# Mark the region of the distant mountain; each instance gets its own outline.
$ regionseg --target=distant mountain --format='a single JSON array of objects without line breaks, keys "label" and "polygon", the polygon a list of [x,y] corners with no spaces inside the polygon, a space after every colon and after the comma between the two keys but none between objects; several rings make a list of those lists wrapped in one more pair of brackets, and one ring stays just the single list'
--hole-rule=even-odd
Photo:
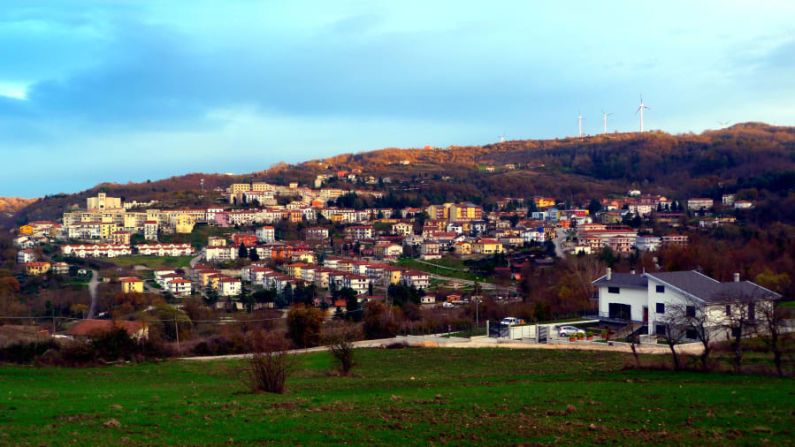
[{"label": "distant mountain", "polygon": [[[480,146],[414,149],[389,148],[353,154],[347,154],[291,165],[281,163],[266,170],[244,175],[192,174],[152,182],[120,184],[107,183],[77,194],[48,196],[20,210],[15,216],[17,223],[28,220],[57,218],[68,206],[84,204],[85,198],[101,190],[128,200],[160,200],[163,206],[204,206],[216,203],[219,196],[212,191],[235,182],[258,180],[285,184],[294,180],[306,186],[319,174],[331,175],[330,187],[350,188],[352,184],[335,179],[339,171],[355,171],[366,177],[391,180],[377,187],[419,203],[455,200],[489,201],[501,197],[523,197],[535,195],[552,195],[561,200],[586,201],[591,198],[623,193],[630,187],[680,198],[746,190],[754,190],[786,196],[795,186],[795,127],[780,127],[757,123],[742,123],[723,129],[694,134],[673,135],[661,132],[620,133],[548,140],[519,140]],[[362,188],[377,186],[357,185]]]}]

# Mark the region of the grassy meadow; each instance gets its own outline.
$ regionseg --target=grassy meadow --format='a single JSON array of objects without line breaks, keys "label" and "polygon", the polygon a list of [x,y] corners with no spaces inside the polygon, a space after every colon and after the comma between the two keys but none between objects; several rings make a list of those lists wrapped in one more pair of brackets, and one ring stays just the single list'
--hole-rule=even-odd
[{"label": "grassy meadow", "polygon": [[524,444],[565,445],[682,445],[795,445],[795,383],[792,379],[713,373],[622,370],[626,357],[617,353],[574,351],[475,349],[364,349],[356,351],[357,366],[349,378],[330,374],[331,360],[327,352],[299,355],[299,363],[284,395],[251,394],[239,379],[243,361],[173,361],[77,369],[0,366],[0,445],[314,445],[318,444],[379,445],[501,445]]}]

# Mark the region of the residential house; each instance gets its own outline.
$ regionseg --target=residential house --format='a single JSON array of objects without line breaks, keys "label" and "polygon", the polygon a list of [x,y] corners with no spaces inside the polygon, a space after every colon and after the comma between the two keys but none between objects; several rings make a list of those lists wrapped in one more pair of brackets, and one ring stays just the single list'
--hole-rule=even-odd
[{"label": "residential house", "polygon": [[[720,282],[697,271],[656,272],[639,274],[627,273],[612,273],[609,268],[606,274],[592,282],[598,288],[600,317],[613,320],[637,322],[647,326],[649,335],[662,335],[665,330],[665,322],[674,315],[678,318],[695,318],[700,315],[706,327],[718,337],[726,337],[724,323],[741,305],[751,321],[760,315],[755,311],[761,306],[770,306],[782,296],[750,281],[740,281],[739,274],[735,274],[733,282]],[[697,338],[691,333],[687,338]]]},{"label": "residential house", "polygon": [[123,277],[118,279],[121,287],[121,292],[125,294],[134,293],[143,293],[144,289],[144,284],[143,280],[137,277]]}]

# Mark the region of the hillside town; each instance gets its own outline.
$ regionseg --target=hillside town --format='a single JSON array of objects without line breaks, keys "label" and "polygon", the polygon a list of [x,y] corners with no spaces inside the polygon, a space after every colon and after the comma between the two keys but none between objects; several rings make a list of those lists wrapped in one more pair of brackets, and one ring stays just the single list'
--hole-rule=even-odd
[{"label": "hillside town", "polygon": [[[607,197],[582,204],[568,203],[553,197],[503,198],[487,208],[470,202],[432,204],[425,207],[345,207],[360,198],[381,199],[384,194],[374,189],[323,188],[329,176],[318,176],[311,188],[292,183],[285,186],[262,182],[234,183],[217,193],[217,207],[161,209],[156,201],[128,202],[102,192],[65,211],[61,221],[32,221],[18,227],[15,242],[20,273],[30,277],[48,276],[81,278],[103,275],[92,279],[123,295],[152,293],[180,309],[186,298],[196,297],[219,312],[254,312],[265,309],[287,309],[296,302],[325,310],[329,318],[349,317],[369,302],[395,303],[395,295],[410,295],[417,306],[440,312],[488,299],[507,303],[526,300],[525,276],[534,270],[557,269],[557,259],[576,258],[618,259],[645,256],[660,270],[655,253],[670,247],[687,247],[692,232],[734,223],[736,213],[754,207],[752,202],[727,194],[718,203],[708,198],[670,198],[634,189],[619,197]],[[596,291],[574,312],[610,322],[649,322],[648,311],[617,309]],[[355,187],[358,176],[341,170],[337,177]],[[94,292],[91,316],[109,316],[111,309],[98,309]],[[359,173],[358,183],[373,184],[385,181]],[[646,324],[645,333],[655,334],[653,323]]]}]

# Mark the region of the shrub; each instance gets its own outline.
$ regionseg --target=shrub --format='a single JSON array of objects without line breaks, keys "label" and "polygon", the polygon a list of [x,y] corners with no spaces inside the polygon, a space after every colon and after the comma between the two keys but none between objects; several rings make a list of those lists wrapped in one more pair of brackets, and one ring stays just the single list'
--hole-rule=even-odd
[{"label": "shrub", "polygon": [[8,345],[0,349],[0,362],[27,364],[33,363],[40,355],[51,349],[57,349],[57,345],[53,340],[49,339],[44,342],[19,342]]},{"label": "shrub", "polygon": [[324,341],[337,364],[337,368],[340,375],[347,376],[354,365],[354,347],[353,342],[359,338],[360,333],[354,326],[342,326],[330,328],[324,336]]},{"label": "shrub", "polygon": [[288,336],[298,348],[306,348],[320,345],[321,332],[321,328],[323,321],[323,312],[316,308],[310,307],[296,306],[289,311],[287,318],[288,332]]},{"label": "shrub", "polygon": [[255,345],[256,349],[247,363],[243,376],[246,383],[252,392],[266,392],[280,394],[284,392],[287,378],[294,369],[295,359],[288,353],[289,345],[284,338],[276,334],[269,334],[260,338]]},{"label": "shrub", "polygon": [[110,330],[96,335],[91,340],[91,346],[94,350],[97,358],[107,361],[126,360],[132,360],[140,351],[136,341],[133,340],[125,329],[120,327],[115,327]]}]

